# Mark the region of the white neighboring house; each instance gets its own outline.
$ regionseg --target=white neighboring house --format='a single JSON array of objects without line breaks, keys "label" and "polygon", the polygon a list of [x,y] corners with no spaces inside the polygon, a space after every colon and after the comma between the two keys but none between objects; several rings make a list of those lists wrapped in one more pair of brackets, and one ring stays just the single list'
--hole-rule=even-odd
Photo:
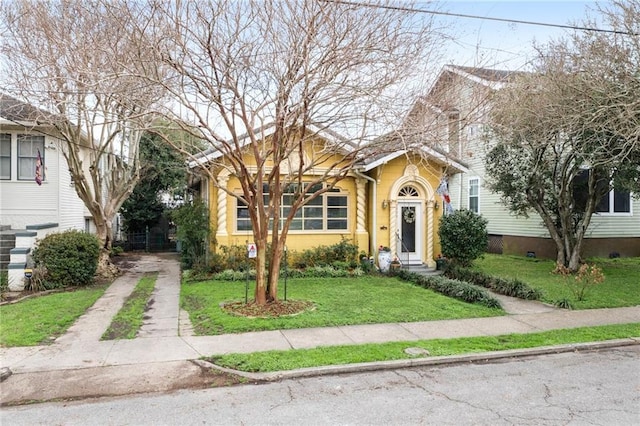
[{"label": "white neighboring house", "polygon": [[[55,130],[46,124],[48,114],[30,105],[0,93],[0,268],[8,271],[10,290],[22,290],[24,286],[24,276],[29,254],[36,240],[49,233],[75,229],[91,232],[94,227],[91,217],[75,190],[62,151],[65,142],[55,137]],[[35,179],[38,151],[42,162],[42,181],[39,185]]]},{"label": "white neighboring house", "polygon": [[[449,193],[453,209],[465,208],[479,213],[488,220],[488,231],[490,235],[489,252],[522,255],[530,253],[535,256],[556,259],[556,248],[539,216],[533,210],[529,218],[517,217],[508,211],[507,207],[500,202],[500,195],[485,188],[485,156],[492,146],[482,139],[487,121],[491,94],[509,82],[518,73],[508,71],[448,65],[444,67],[428,94],[418,102],[409,115],[409,119],[424,123],[439,123],[437,134],[426,136],[426,143],[436,143],[451,156],[467,166],[469,171],[451,175],[449,181]],[[614,253],[624,257],[640,256],[640,200],[626,193],[612,191],[607,199],[601,202],[591,222],[583,253],[585,257],[595,256],[606,257]]]}]

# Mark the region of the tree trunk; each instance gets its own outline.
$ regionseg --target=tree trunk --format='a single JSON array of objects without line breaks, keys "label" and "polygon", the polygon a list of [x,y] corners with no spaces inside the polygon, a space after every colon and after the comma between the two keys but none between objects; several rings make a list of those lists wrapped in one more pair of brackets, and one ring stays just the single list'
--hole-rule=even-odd
[{"label": "tree trunk", "polygon": [[94,220],[96,227],[96,235],[100,241],[101,246],[97,269],[96,274],[105,278],[111,278],[117,276],[119,273],[119,269],[110,261],[110,255],[112,244],[112,229],[111,222],[101,217],[99,220]]},{"label": "tree trunk", "polygon": [[255,302],[259,305],[264,305],[267,303],[266,278],[266,239],[261,241],[256,241],[257,254],[256,261],[256,277]]},{"label": "tree trunk", "polygon": [[279,243],[274,246],[272,252],[272,256],[269,268],[269,297],[270,301],[278,301],[278,296],[277,292],[278,290],[278,284],[280,269],[280,267],[282,260],[284,244],[283,245],[280,239]]}]

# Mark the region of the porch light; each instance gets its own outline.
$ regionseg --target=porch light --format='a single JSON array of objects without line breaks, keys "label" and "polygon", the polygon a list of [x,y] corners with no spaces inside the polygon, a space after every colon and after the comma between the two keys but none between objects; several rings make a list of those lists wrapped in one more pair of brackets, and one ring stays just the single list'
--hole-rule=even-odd
[{"label": "porch light", "polygon": [[436,199],[434,202],[434,209],[437,210],[438,210],[439,206],[438,202]]},{"label": "porch light", "polygon": [[388,202],[386,199],[382,201],[382,208],[385,209],[388,207]]}]

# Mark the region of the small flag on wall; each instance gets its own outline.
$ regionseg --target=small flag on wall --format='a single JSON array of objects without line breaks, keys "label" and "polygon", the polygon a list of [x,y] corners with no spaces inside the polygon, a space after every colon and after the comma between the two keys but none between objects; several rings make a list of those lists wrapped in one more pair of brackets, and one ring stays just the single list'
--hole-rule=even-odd
[{"label": "small flag on wall", "polygon": [[35,182],[39,185],[41,185],[43,180],[43,166],[41,154],[39,149],[38,148],[36,160],[35,177]]}]

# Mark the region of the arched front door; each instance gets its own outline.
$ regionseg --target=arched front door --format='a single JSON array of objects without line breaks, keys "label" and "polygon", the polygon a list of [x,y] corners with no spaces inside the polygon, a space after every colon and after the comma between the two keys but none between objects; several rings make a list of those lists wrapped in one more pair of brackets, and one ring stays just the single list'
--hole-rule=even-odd
[{"label": "arched front door", "polygon": [[424,227],[423,220],[422,203],[413,201],[402,201],[398,200],[398,223],[397,227],[398,251],[401,262],[407,264],[421,264],[422,260]]},{"label": "arched front door", "polygon": [[433,199],[434,193],[430,183],[424,178],[419,175],[417,165],[407,165],[402,176],[397,179],[392,186],[388,195],[390,199],[390,247],[393,254],[405,265],[421,265],[425,263],[431,267],[436,266],[433,258],[434,244],[434,203]]}]

